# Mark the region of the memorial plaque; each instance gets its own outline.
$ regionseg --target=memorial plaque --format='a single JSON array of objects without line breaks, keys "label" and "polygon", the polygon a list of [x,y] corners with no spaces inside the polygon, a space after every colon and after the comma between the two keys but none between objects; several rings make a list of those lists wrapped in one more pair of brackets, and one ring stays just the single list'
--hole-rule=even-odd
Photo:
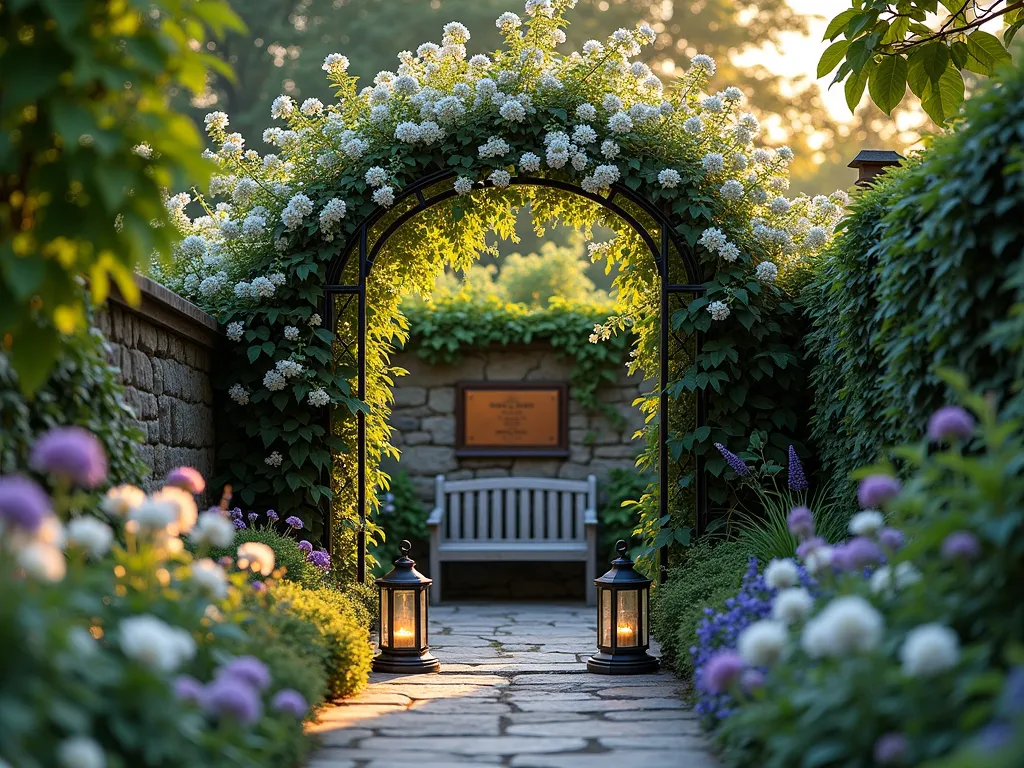
[{"label": "memorial plaque", "polygon": [[459,383],[457,390],[458,436],[457,453],[462,456],[526,455],[535,456],[567,456],[567,385],[559,384],[486,382],[482,383]]}]

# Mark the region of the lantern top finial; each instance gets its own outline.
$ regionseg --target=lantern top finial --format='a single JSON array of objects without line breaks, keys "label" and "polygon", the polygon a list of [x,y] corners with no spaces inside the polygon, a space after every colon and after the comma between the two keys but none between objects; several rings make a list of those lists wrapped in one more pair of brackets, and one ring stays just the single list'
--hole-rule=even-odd
[{"label": "lantern top finial", "polygon": [[393,561],[394,568],[386,575],[377,579],[376,584],[402,584],[406,585],[419,584],[431,584],[432,580],[424,576],[415,569],[416,562],[408,557],[412,546],[408,540],[402,540],[399,547],[400,557]]},{"label": "lantern top finial", "polygon": [[403,557],[407,557],[412,547],[411,543],[407,540],[402,540],[400,544],[399,549]]},{"label": "lantern top finial", "polygon": [[615,548],[617,553],[619,554],[620,558],[624,558],[628,547],[626,540],[617,540]]},{"label": "lantern top finial", "polygon": [[624,540],[618,540],[615,546],[618,557],[611,562],[611,569],[602,576],[594,580],[596,584],[613,584],[620,585],[627,584],[638,585],[649,585],[651,581],[633,569],[634,564],[628,555],[628,543]]}]

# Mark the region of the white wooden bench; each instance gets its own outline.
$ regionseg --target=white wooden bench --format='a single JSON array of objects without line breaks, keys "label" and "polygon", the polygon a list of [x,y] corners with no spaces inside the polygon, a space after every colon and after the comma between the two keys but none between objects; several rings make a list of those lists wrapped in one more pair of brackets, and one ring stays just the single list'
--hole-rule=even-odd
[{"label": "white wooden bench", "polygon": [[430,592],[432,603],[437,604],[442,596],[441,563],[453,561],[471,562],[490,561],[583,561],[585,565],[585,594],[589,605],[596,605],[595,570],[597,513],[596,477],[591,475],[585,481],[544,478],[505,477],[464,480],[446,480],[444,475],[436,475],[436,505],[427,522],[431,532],[430,565],[434,584]]}]

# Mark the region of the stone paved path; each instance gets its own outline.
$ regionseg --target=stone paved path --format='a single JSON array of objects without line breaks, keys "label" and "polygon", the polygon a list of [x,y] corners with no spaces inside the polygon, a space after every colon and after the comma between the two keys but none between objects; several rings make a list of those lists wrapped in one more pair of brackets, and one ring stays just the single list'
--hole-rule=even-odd
[{"label": "stone paved path", "polygon": [[410,676],[374,673],[366,691],[359,697],[325,708],[310,729],[318,733],[322,746],[307,768],[440,768],[448,766],[509,766],[525,768],[714,768],[696,718],[681,698],[681,683],[667,671],[649,675],[607,677],[586,673],[585,660],[592,653],[596,629],[595,610],[579,606],[521,605],[454,605],[431,608],[431,649],[442,663],[442,673]]}]

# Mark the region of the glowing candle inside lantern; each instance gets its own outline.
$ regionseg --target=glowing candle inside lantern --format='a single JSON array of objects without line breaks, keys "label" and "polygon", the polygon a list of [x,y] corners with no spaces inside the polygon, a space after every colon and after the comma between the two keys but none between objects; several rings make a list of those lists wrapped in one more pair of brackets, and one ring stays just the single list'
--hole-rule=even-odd
[{"label": "glowing candle inside lantern", "polygon": [[415,648],[415,593],[405,590],[395,592],[395,609],[394,648]]},{"label": "glowing candle inside lantern", "polygon": [[414,631],[406,628],[397,628],[394,634],[396,647],[414,647],[415,634]]},{"label": "glowing candle inside lantern", "polygon": [[632,627],[621,625],[617,626],[617,646],[631,646],[635,645],[635,631]]}]

